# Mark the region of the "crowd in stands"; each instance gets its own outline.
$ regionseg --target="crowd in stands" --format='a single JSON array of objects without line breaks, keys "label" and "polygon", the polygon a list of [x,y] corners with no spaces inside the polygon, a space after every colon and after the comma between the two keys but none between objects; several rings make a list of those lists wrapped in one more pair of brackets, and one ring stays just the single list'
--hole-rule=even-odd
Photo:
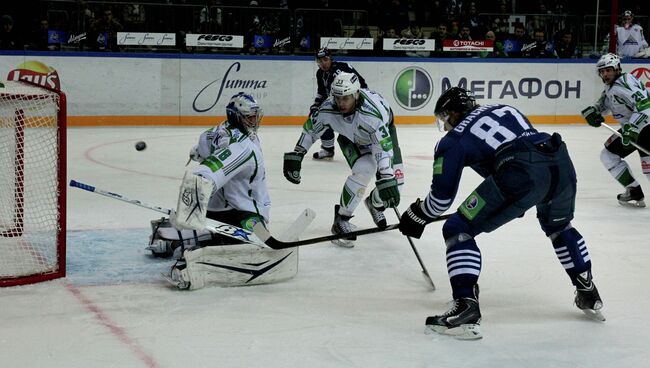
[{"label": "crowd in stands", "polygon": [[[1,11],[0,50],[45,50],[126,51],[117,42],[117,32],[172,32],[180,36],[180,52],[209,52],[214,50],[187,47],[182,44],[183,35],[190,33],[244,35],[246,44],[243,49],[234,51],[245,54],[266,53],[308,53],[318,48],[317,40],[324,36],[373,38],[376,46],[372,51],[358,51],[357,55],[425,57],[505,57],[528,58],[583,58],[581,45],[590,43],[584,34],[583,22],[586,16],[597,12],[581,2],[565,0],[537,0],[529,1],[499,0],[318,0],[309,1],[289,0],[146,0],[142,2],[65,0],[38,1],[26,0]],[[384,50],[382,46],[385,38],[435,39],[435,51],[404,51]],[[448,52],[441,49],[445,40],[492,40],[494,51],[470,52]],[[621,28],[636,14],[640,15],[647,26],[650,3],[620,0],[620,6],[629,12],[628,17],[621,12]],[[632,57],[650,57],[650,52],[644,39]],[[279,47],[258,44],[266,41],[290,39]],[[604,2],[600,11],[606,23],[609,16]],[[600,28],[603,35],[607,33],[607,26]],[[605,37],[601,37],[601,46],[605,44]]]}]

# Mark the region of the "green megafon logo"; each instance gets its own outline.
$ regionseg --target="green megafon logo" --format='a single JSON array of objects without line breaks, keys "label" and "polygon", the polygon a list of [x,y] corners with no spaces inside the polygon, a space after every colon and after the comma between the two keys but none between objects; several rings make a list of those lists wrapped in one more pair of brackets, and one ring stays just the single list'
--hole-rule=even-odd
[{"label": "green megafon logo", "polygon": [[393,90],[394,96],[399,105],[405,109],[410,110],[416,110],[420,109],[426,105],[430,99],[433,93],[433,86],[431,78],[425,70],[419,67],[410,67],[401,71],[395,80]]}]

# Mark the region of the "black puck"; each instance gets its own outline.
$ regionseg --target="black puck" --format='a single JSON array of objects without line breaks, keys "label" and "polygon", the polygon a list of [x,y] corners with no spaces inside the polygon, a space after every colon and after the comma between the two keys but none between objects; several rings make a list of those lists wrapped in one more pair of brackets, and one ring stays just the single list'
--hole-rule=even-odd
[{"label": "black puck", "polygon": [[135,144],[135,147],[137,151],[141,151],[145,149],[146,149],[146,143],[144,141],[140,141]]}]

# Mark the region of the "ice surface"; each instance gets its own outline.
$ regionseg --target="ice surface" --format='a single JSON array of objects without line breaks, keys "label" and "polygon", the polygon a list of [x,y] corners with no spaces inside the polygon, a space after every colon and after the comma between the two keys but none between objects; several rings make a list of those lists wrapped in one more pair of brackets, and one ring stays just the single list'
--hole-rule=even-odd
[{"label": "ice surface", "polygon": [[[445,311],[451,298],[440,223],[429,225],[421,240],[414,241],[438,288],[433,293],[422,278],[419,265],[406,240],[396,231],[360,237],[354,249],[343,249],[327,243],[307,246],[300,251],[300,269],[294,280],[272,285],[231,288],[208,288],[192,292],[173,290],[159,277],[173,262],[150,257],[145,250],[150,220],[159,216],[154,212],[76,189],[68,190],[68,278],[35,285],[0,289],[0,308],[4,320],[0,329],[0,355],[3,367],[467,367],[645,367],[650,357],[649,319],[650,209],[622,208],[615,200],[621,189],[599,162],[599,151],[610,132],[582,125],[538,127],[562,132],[578,170],[579,190],[574,224],[585,237],[593,262],[594,277],[604,301],[605,324],[591,321],[573,305],[573,289],[550,244],[537,225],[534,211],[494,232],[477,238],[484,258],[481,277],[482,341],[466,342],[423,333],[426,316]],[[204,127],[158,128],[74,128],[68,130],[68,179],[74,179],[156,205],[173,207],[190,148]],[[315,209],[317,217],[303,237],[327,235],[348,168],[338,150],[333,162],[315,162],[308,153],[303,165],[303,183],[295,187],[282,176],[282,153],[291,150],[300,132],[300,127],[262,127],[259,132],[265,152],[268,182],[273,202],[271,230],[279,234],[306,206]],[[406,179],[401,208],[427,193],[432,171],[432,151],[441,134],[434,126],[397,126],[406,167]],[[466,170],[456,204],[480,182],[478,176]],[[361,204],[353,221],[360,227],[372,226],[371,218]],[[641,184],[650,190],[648,182],[642,175],[636,153],[627,159]],[[147,149],[138,153],[133,146],[139,140],[147,142]],[[389,224],[396,221],[389,213]]]}]

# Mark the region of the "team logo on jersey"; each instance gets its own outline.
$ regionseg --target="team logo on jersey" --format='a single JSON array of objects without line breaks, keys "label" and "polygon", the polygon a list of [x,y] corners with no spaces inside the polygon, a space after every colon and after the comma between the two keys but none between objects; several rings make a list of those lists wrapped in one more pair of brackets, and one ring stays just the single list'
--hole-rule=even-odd
[{"label": "team logo on jersey", "polygon": [[459,210],[464,216],[470,220],[474,219],[485,205],[486,203],[484,199],[474,191],[472,194],[470,194],[460,207]]},{"label": "team logo on jersey", "polygon": [[640,67],[633,70],[629,73],[631,74],[637,78],[646,88],[650,88],[650,69],[644,67]]},{"label": "team logo on jersey", "polygon": [[395,99],[401,107],[407,110],[417,110],[423,108],[429,101],[433,93],[433,84],[430,75],[423,69],[419,67],[408,67],[400,72],[395,80],[393,90]]}]

